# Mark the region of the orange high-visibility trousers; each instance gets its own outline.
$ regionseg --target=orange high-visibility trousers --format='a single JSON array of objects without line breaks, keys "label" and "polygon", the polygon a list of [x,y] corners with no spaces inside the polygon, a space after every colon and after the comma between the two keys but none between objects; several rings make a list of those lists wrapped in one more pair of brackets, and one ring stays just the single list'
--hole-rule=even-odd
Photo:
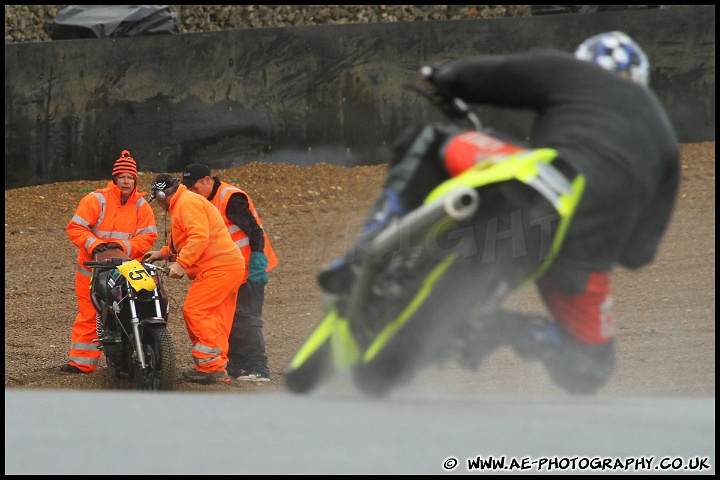
[{"label": "orange high-visibility trousers", "polygon": [[196,370],[208,373],[212,372],[225,371],[228,359],[229,341],[229,336],[232,326],[238,290],[243,281],[243,272],[212,269],[204,272],[198,273],[188,290],[183,307],[183,314],[190,339],[193,345],[192,354]]},{"label": "orange high-visibility trousers", "polygon": [[69,351],[69,363],[77,367],[84,373],[93,373],[97,368],[101,355],[98,345],[92,341],[97,338],[96,325],[96,311],[90,296],[90,279],[89,272],[76,271],[75,278],[75,290],[77,297],[78,312],[72,328],[71,345]]}]

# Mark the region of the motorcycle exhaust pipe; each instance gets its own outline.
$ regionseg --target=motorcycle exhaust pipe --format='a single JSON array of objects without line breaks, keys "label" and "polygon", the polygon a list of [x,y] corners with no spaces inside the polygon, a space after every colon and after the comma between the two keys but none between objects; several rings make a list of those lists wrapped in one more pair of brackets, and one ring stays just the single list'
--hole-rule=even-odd
[{"label": "motorcycle exhaust pipe", "polygon": [[459,221],[467,219],[474,215],[480,205],[480,199],[477,191],[469,187],[460,187],[451,191],[444,197],[434,202],[422,206],[402,217],[393,225],[391,225],[370,242],[369,254],[380,256],[400,247],[407,238],[415,239],[420,238],[435,224],[444,218],[448,217],[455,221]]},{"label": "motorcycle exhaust pipe", "polygon": [[469,187],[462,187],[450,192],[452,193],[442,199],[446,212],[453,220],[458,221],[466,220],[475,214],[480,203],[479,195],[476,189]]},{"label": "motorcycle exhaust pipe", "polygon": [[480,199],[476,190],[469,187],[460,187],[451,191],[443,198],[420,207],[397,220],[395,224],[389,226],[370,242],[359,277],[355,283],[348,308],[348,318],[351,323],[356,322],[359,317],[373,277],[376,266],[373,257],[377,258],[391,251],[397,251],[405,245],[421,240],[438,221],[447,218],[457,221],[464,220],[474,215],[480,204]]}]

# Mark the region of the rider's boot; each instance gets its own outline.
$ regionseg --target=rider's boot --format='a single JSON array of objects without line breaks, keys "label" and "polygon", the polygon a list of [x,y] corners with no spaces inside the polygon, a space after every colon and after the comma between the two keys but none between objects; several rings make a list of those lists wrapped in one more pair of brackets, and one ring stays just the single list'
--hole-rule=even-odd
[{"label": "rider's boot", "polygon": [[615,343],[612,339],[602,344],[587,344],[579,340],[549,319],[507,311],[501,311],[495,323],[499,341],[511,347],[518,356],[529,361],[538,361],[542,363],[551,379],[560,387],[572,394],[587,394],[594,393],[606,384],[615,367]]},{"label": "rider's boot", "polygon": [[616,358],[615,349],[615,341],[611,340],[600,344],[585,344],[576,339],[569,334],[564,333],[562,346],[545,354],[541,360],[548,374],[555,384],[572,394],[590,394],[594,393],[605,385],[614,371]]},{"label": "rider's boot", "polygon": [[508,346],[513,349],[518,356],[529,361],[540,361],[562,347],[561,332],[554,323],[544,317],[520,314],[515,312],[500,310],[464,335],[459,361],[461,366],[476,371],[481,362],[498,348],[504,346]]},{"label": "rider's boot", "polygon": [[524,315],[511,312],[504,312],[503,319],[508,328],[508,335],[507,342],[517,355],[528,361],[541,361],[549,355],[562,348],[563,340],[563,335],[555,323],[545,317]]}]

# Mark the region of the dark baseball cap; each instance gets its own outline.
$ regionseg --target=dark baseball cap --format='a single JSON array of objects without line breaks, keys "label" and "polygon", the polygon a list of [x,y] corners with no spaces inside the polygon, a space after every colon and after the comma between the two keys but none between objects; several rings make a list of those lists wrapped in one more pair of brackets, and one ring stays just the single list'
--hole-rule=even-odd
[{"label": "dark baseball cap", "polygon": [[182,184],[189,188],[193,187],[198,180],[206,177],[211,176],[211,172],[210,168],[204,165],[200,164],[193,163],[186,166],[183,175]]}]

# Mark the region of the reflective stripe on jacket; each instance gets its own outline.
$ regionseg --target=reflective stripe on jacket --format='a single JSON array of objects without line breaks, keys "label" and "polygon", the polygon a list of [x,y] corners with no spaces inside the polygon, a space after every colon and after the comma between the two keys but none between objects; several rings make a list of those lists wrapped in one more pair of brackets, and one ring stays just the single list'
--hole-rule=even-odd
[{"label": "reflective stripe on jacket", "polygon": [[150,205],[144,198],[144,192],[138,192],[137,187],[123,206],[120,190],[111,180],[105,188],[95,190],[82,198],[66,229],[69,238],[78,248],[78,271],[89,276],[90,272],[82,263],[92,260],[92,252],[99,244],[114,241],[122,245],[124,251],[130,258],[139,260],[152,246],[158,237],[154,214]]},{"label": "reflective stripe on jacket", "polygon": [[227,206],[232,194],[239,192],[246,196],[249,208],[257,223],[263,231],[264,243],[264,248],[263,252],[268,259],[268,266],[266,270],[268,273],[277,263],[277,258],[270,242],[268,236],[263,227],[261,219],[249,195],[239,188],[229,184],[221,180],[218,190],[211,201],[220,212],[234,242],[241,250],[245,259],[247,269],[249,270],[249,264],[251,251],[249,239],[243,230],[228,219],[226,212]]}]

